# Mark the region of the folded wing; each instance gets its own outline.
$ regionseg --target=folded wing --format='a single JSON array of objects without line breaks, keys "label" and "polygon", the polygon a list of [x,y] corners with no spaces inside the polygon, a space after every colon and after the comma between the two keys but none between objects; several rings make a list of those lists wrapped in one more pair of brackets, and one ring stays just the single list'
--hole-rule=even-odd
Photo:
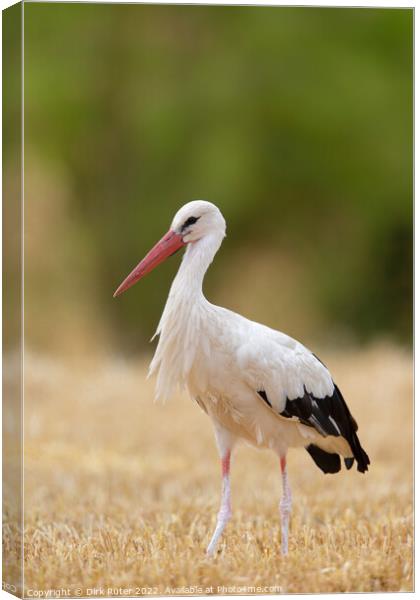
[{"label": "folded wing", "polygon": [[[286,419],[291,419],[314,429],[323,437],[331,436],[345,438],[353,456],[345,456],[345,465],[349,470],[356,459],[358,472],[366,472],[370,463],[369,458],[360,443],[357,433],[358,427],[339,389],[335,384],[326,366],[306,348],[291,338],[283,335],[276,339],[270,331],[264,343],[256,345],[258,352],[252,349],[252,337],[241,349],[240,356],[241,364],[248,382],[271,409],[278,415]],[[340,470],[341,462],[338,454],[327,452],[315,444],[305,447],[317,465],[325,472],[333,473]]]}]

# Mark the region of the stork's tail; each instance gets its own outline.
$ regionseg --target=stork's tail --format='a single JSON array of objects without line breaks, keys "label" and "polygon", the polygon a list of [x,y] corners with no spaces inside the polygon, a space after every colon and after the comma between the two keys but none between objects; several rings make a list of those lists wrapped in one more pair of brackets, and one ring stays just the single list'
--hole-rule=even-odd
[{"label": "stork's tail", "polygon": [[[305,448],[319,468],[325,473],[338,473],[341,469],[341,462],[339,454],[327,452],[315,444],[311,444]],[[353,457],[345,457],[344,462],[347,469],[351,469],[355,460],[357,463],[357,470],[362,473],[366,472],[370,463],[369,457],[361,445],[356,432],[354,431],[352,436],[348,441],[351,449],[353,453]]]}]

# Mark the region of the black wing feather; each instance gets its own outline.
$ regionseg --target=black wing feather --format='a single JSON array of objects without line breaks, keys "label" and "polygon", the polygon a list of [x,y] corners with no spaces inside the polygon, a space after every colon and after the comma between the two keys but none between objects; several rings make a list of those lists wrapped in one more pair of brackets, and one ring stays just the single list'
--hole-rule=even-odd
[{"label": "black wing feather", "polygon": [[[345,459],[345,464],[347,469],[351,468],[355,458],[358,471],[363,472],[367,470],[370,463],[369,457],[363,449],[357,435],[358,426],[349,409],[338,387],[334,385],[333,395],[318,399],[304,388],[303,396],[291,400],[287,397],[285,408],[280,414],[287,418],[296,418],[303,424],[313,428],[324,437],[329,436],[342,436],[348,442],[353,454],[354,460],[350,457]],[[312,443],[306,448],[318,466],[325,472],[331,473],[339,471],[341,467],[340,459],[337,454],[327,452]],[[272,406],[264,390],[260,390],[259,394],[269,406]],[[337,458],[339,462],[337,467]]]},{"label": "black wing feather", "polygon": [[320,448],[314,444],[311,444],[305,448],[311,456],[314,461],[321,470],[325,473],[338,473],[341,469],[341,463],[340,456],[335,453],[330,453]]}]

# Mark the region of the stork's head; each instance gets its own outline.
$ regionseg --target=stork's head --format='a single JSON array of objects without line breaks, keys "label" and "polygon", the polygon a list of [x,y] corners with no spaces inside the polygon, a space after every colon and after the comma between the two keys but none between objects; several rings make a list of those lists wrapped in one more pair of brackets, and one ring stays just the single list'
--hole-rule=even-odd
[{"label": "stork's head", "polygon": [[217,237],[221,240],[225,235],[226,223],[219,209],[212,203],[202,200],[196,200],[186,204],[176,213],[169,230],[127,277],[114,293],[114,297],[124,292],[156,267],[167,258],[188,244],[194,243],[210,235]]},{"label": "stork's head", "polygon": [[179,209],[174,218],[171,225],[170,230],[181,236],[184,244],[195,242],[209,234],[219,233],[222,237],[225,235],[226,225],[225,221],[219,209],[212,203],[202,200],[196,200],[188,203]]}]

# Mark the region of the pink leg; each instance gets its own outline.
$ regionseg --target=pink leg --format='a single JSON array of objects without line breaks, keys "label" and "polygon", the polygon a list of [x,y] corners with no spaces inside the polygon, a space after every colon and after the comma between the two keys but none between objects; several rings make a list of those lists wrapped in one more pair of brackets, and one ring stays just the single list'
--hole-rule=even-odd
[{"label": "pink leg", "polygon": [[280,504],[281,527],[282,535],[282,554],[284,555],[288,553],[288,541],[289,521],[292,505],[292,496],[288,481],[286,460],[286,456],[282,456],[280,459],[283,492]]},{"label": "pink leg", "polygon": [[223,457],[221,462],[222,466],[222,494],[220,510],[218,514],[217,524],[211,540],[207,549],[207,555],[209,556],[213,555],[218,543],[220,537],[226,525],[231,517],[230,471],[230,465],[231,451],[227,450]]}]

